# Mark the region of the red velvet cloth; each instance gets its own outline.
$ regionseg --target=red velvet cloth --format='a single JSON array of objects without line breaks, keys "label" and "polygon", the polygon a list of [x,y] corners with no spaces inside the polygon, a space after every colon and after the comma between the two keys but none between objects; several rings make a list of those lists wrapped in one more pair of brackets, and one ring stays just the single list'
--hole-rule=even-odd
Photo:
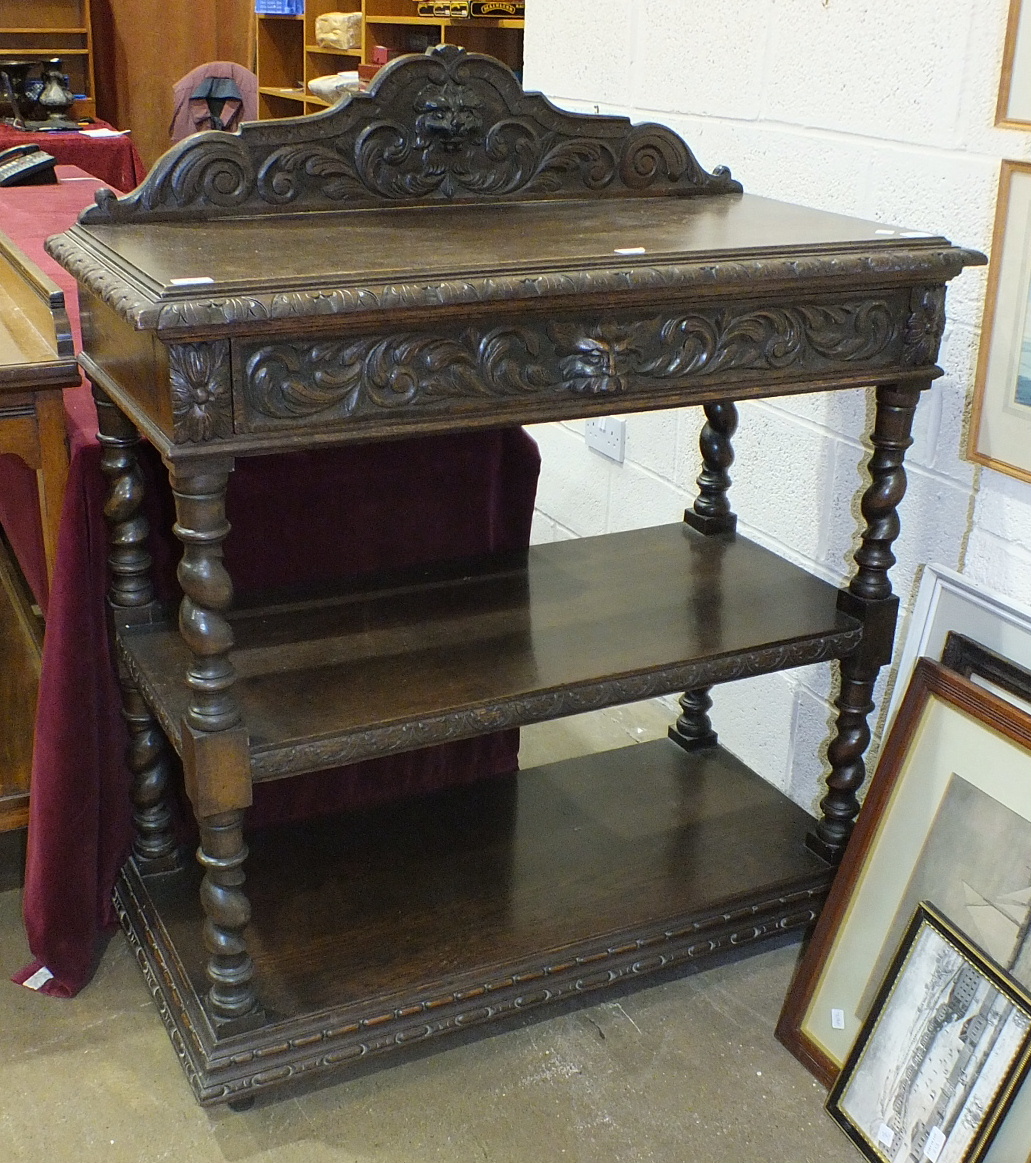
[{"label": "red velvet cloth", "polygon": [[[114,923],[110,890],[131,846],[130,777],[124,758],[127,741],[107,631],[107,531],[102,509],[105,491],[92,401],[84,388],[67,391],[71,460],[48,612],[37,716],[23,913],[33,962],[13,978],[22,982],[44,965],[53,975],[40,992],[71,997],[90,979],[102,933]],[[239,592],[297,581],[327,580],[359,572],[523,547],[528,543],[539,461],[536,445],[522,429],[448,436],[240,460],[230,480],[226,511],[233,528],[224,555]],[[517,766],[517,730],[256,787],[248,825],[297,819],[512,771]],[[174,596],[178,547],[169,533],[174,507],[164,471],[152,449],[142,450],[159,596]],[[43,237],[67,227],[88,198],[79,198],[39,215],[34,244],[25,225],[18,243],[36,259]],[[0,190],[0,213],[6,213],[11,191]],[[68,275],[56,267],[55,280],[67,287]],[[64,198],[60,186],[44,188]]]},{"label": "red velvet cloth", "polygon": [[[100,179],[103,184],[121,192],[133,190],[143,179],[147,171],[129,134],[109,137],[92,137],[77,131],[33,132],[22,131],[5,124],[0,124],[0,151],[18,144],[33,143],[55,158],[60,164],[74,166]],[[115,128],[105,122],[98,120],[87,129]]]}]

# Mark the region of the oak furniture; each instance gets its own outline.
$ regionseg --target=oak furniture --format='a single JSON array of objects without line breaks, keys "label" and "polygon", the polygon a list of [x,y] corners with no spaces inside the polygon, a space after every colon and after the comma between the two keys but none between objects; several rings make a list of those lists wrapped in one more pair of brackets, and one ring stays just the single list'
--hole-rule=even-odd
[{"label": "oak furniture", "polygon": [[[377,45],[392,51],[412,51],[412,37],[421,38],[426,44],[445,43],[492,55],[514,69],[522,66],[523,18],[465,19],[420,16],[413,0],[306,0],[303,16],[256,15],[256,69],[259,80],[259,118],[264,119],[290,117],[318,112],[328,105],[306,87],[311,79],[343,71],[357,70],[359,64],[371,65]],[[315,21],[320,14],[338,11],[363,13],[361,45],[353,51],[324,48],[315,43]]]},{"label": "oak furniture", "polygon": [[[52,573],[68,463],[63,388],[80,382],[63,291],[9,239],[0,233],[0,453],[16,456],[35,476],[35,489],[47,574]],[[0,712],[4,723],[0,735],[0,832],[24,826],[27,820],[34,715],[42,647],[42,626],[38,610],[5,538],[0,534]]]},{"label": "oak furniture", "polygon": [[90,0],[4,0],[0,13],[0,58],[44,61],[56,57],[60,58],[64,71],[68,74],[72,90],[79,98],[73,107],[72,114],[78,117],[94,117],[96,111],[92,43]]},{"label": "oak furniture", "polygon": [[[138,191],[120,199],[106,194],[48,249],[80,280],[84,370],[95,386],[110,494],[112,602],[131,743],[137,841],[117,888],[117,907],[199,1101],[243,1103],[261,1090],[807,924],[816,916],[856,816],[875,678],[890,656],[897,606],[889,578],[914,407],[937,375],[946,281],[984,257],[936,238],[746,195],[725,169],[705,172],[681,140],[664,127],[565,113],[521,87],[499,62],[448,46],[389,64],[368,90],[324,115],[190,137],[163,157]],[[224,560],[226,483],[238,458],[398,437],[683,406],[702,407],[699,495],[680,523],[362,578],[313,593],[279,592],[236,605]],[[737,400],[878,385],[854,576],[841,591],[736,534],[728,490]],[[253,787],[265,781],[675,691],[685,692],[670,738],[333,820],[243,835]],[[707,716],[713,683],[838,658],[841,678],[826,797],[816,821],[718,746]],[[177,615],[153,598],[136,451],[143,437],[161,453],[175,496],[183,596]],[[182,865],[163,795],[173,755],[181,762],[200,838],[198,865]]]}]

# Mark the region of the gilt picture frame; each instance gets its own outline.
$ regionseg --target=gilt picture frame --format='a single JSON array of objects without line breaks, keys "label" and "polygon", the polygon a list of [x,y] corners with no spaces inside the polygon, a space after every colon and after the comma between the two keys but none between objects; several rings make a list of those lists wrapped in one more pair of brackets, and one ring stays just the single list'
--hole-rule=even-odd
[{"label": "gilt picture frame", "polygon": [[[920,659],[882,752],[854,833],[791,986],[776,1031],[781,1042],[827,1086],[835,1082],[874,1005],[876,994],[917,904],[926,900],[1024,985],[1031,986],[1031,800],[1031,717],[1005,698],[927,658]],[[986,1163],[1026,1159],[1031,1136],[1031,1085],[1025,1083],[1016,1097],[986,1157]]]},{"label": "gilt picture frame", "polygon": [[898,1163],[916,1158],[941,1163],[977,1163],[982,1160],[1017,1085],[1026,1071],[1031,1053],[1031,997],[1017,987],[937,911],[921,903],[917,909],[857,1041],[828,1097],[827,1110],[870,1163]]},{"label": "gilt picture frame", "polygon": [[1031,2],[1027,0],[1010,0],[1005,39],[995,124],[1002,128],[1031,129]]},{"label": "gilt picture frame", "polygon": [[972,461],[1031,483],[1031,163],[1005,160],[1001,167],[986,297],[975,380],[975,389],[967,452]]}]

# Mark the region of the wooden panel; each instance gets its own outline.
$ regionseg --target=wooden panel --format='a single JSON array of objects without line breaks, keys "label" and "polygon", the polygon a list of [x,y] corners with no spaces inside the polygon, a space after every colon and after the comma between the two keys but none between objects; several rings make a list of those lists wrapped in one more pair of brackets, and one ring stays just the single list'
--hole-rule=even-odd
[{"label": "wooden panel", "polygon": [[172,115],[172,86],[191,69],[212,60],[229,60],[253,69],[253,4],[232,0],[210,0],[206,4],[170,5],[164,0],[93,0],[94,45],[99,116],[123,128],[131,129],[138,150],[148,168],[171,145],[168,133]]},{"label": "wooden panel", "polygon": [[[855,623],[836,612],[837,590],[742,538],[713,540],[681,524],[533,547],[527,557],[479,567],[454,566],[450,574],[384,581],[382,589],[302,604],[239,611],[230,618],[236,639],[237,693],[251,741],[255,778],[315,768],[567,714],[699,685],[684,670],[702,662],[710,682],[731,655],[725,679],[833,656],[855,645]],[[188,653],[174,623],[162,631],[122,632],[169,733],[176,737],[185,706]]]},{"label": "wooden panel", "polygon": [[42,622],[32,607],[27,588],[14,563],[5,541],[0,536],[0,712],[3,728],[0,732],[0,832],[27,824],[34,721],[42,650]]}]

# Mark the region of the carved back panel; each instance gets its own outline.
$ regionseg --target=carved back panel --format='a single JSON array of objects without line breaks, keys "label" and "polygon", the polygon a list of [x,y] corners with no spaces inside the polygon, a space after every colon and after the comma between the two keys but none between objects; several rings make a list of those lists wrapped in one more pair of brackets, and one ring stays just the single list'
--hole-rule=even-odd
[{"label": "carved back panel", "polygon": [[139,189],[119,199],[110,191],[99,191],[96,205],[83,212],[80,221],[89,224],[173,220],[203,220],[300,211],[457,202],[738,193],[742,188],[722,166],[708,174],[679,136],[658,124],[632,125],[628,118],[567,113],[554,106],[541,94],[524,92],[512,72],[495,59],[450,46],[438,46],[424,55],[399,58],[381,71],[367,92],[356,94],[326,112],[300,118],[245,124],[238,133],[208,132],[189,137],[164,154]]}]

